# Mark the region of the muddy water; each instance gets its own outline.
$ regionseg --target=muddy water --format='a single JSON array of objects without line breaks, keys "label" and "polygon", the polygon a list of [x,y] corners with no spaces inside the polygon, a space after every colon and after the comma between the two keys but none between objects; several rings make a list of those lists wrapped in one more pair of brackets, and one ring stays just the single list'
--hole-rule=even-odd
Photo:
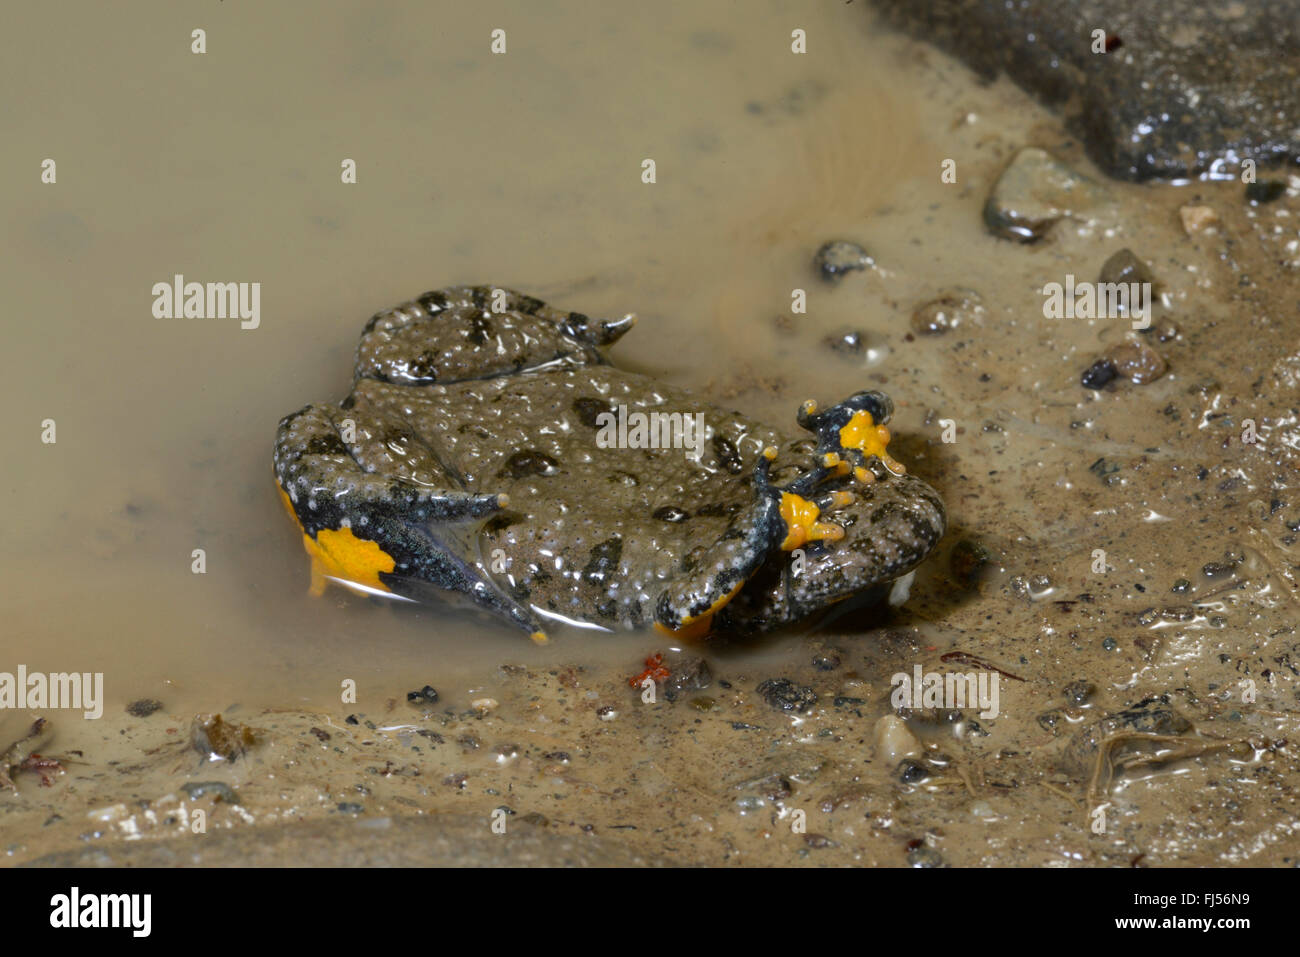
[{"label": "muddy water", "polygon": [[[49,790],[23,776],[0,841],[21,859],[85,841],[85,810],[153,800],[155,819],[113,810],[91,838],[174,835],[179,783],[216,774],[243,790],[243,811],[211,810],[223,829],[279,824],[352,802],[365,780],[366,814],[489,813],[509,790],[542,827],[603,831],[650,858],[744,862],[916,863],[916,842],[951,863],[1126,863],[1132,859],[1277,861],[1294,819],[1295,761],[1269,745],[1298,732],[1288,671],[1296,554],[1269,507],[1294,478],[1292,459],[1231,459],[1212,418],[1246,395],[1284,448],[1296,438],[1286,410],[1294,285],[1291,206],[1227,216],[1241,202],[1229,186],[1111,187],[1112,206],[1094,222],[1063,224],[1044,247],[1015,248],[988,235],[978,217],[989,184],[1017,147],[1029,141],[1091,171],[1058,122],[1009,85],[977,86],[967,72],[927,48],[878,30],[855,5],[687,4],[634,8],[434,5],[403,10],[314,5],[179,11],[165,4],[110,10],[15,12],[14,35],[57,36],[67,56],[51,71],[40,43],[18,44],[2,66],[8,103],[5,224],[8,529],[0,545],[5,592],[1,669],[105,672],[105,719],[60,721],[56,752],[83,752]],[[355,339],[369,314],[427,289],[465,281],[504,284],[593,315],[638,312],[641,325],[612,351],[613,360],[787,427],[799,401],[881,386],[896,398],[899,457],[945,495],[954,531],[991,549],[990,574],[977,588],[961,588],[947,571],[947,550],[919,576],[910,608],[751,646],[707,649],[720,684],[699,704],[639,711],[625,679],[658,644],[647,636],[563,634],[539,650],[509,631],[437,609],[398,608],[338,591],[308,598],[306,559],[270,482],[270,442],[281,414],[347,393]],[[1111,321],[1044,321],[1041,285],[1094,272],[1124,244],[1149,259],[1185,332],[1170,348],[1172,374],[1143,390],[1094,394],[1079,389],[1078,373],[1124,332]],[[885,711],[889,675],[957,648],[1018,672],[985,739],[916,717],[912,731],[932,747],[931,784],[901,786],[873,750],[873,723]],[[1064,747],[1074,728],[1144,698],[1183,688],[1176,704],[1238,750],[1159,765],[1116,784],[1127,832],[1096,841],[1089,830],[1091,764]],[[261,322],[154,318],[152,287],[180,273],[192,281],[261,282]],[[262,751],[214,772],[183,745],[191,714],[233,707],[268,733]],[[980,324],[937,340],[907,337],[910,309],[951,285],[976,288],[988,308]],[[877,266],[828,290],[809,271],[811,253],[830,237],[863,242]],[[791,722],[753,691],[775,674],[817,686],[820,709]],[[1183,235],[1176,209],[1191,196],[1222,208],[1235,251]],[[813,808],[825,841],[774,842],[796,800]],[[1084,675],[1100,690],[1049,728],[1039,715],[1062,706],[1061,687]],[[449,711],[430,717],[405,708],[404,692],[433,682]],[[1246,673],[1261,682],[1261,707],[1232,707],[1223,690]],[[821,341],[846,326],[866,333],[866,353],[845,359]],[[1225,588],[1198,571],[1234,548],[1242,555]],[[126,718],[123,704],[144,695],[165,703],[153,724]],[[1231,295],[1244,273],[1256,284],[1249,310]],[[1225,328],[1250,314],[1227,365]],[[808,315],[791,315],[791,289],[811,290]],[[1108,550],[1111,578],[1090,573],[1095,548]],[[498,699],[493,716],[466,716],[470,700]],[[16,734],[27,714],[0,716],[0,738]],[[843,660],[829,675],[809,666],[814,653]],[[1101,458],[1123,465],[1115,480],[1089,470]],[[808,54],[789,52],[793,28],[807,30]],[[1191,615],[1141,613],[1205,600]],[[1193,838],[1167,822],[1195,817],[1203,831]],[[492,29],[506,29],[506,54],[489,53]],[[39,182],[44,158],[56,159],[57,184]],[[357,184],[339,182],[343,160],[356,160]],[[957,183],[939,181],[945,158],[957,159]],[[357,702],[339,702],[344,679],[358,682]],[[193,29],[206,29],[207,53],[191,53]],[[74,824],[37,832],[53,810]],[[41,443],[44,419],[56,420],[57,443]],[[1169,585],[1186,575],[1193,589],[1173,600]],[[942,420],[959,427],[955,444],[939,440]],[[655,160],[657,183],[642,183],[642,160]]]},{"label": "muddy water", "polygon": [[[617,362],[679,382],[777,380],[829,400],[855,386],[853,369],[825,370],[791,343],[774,363],[774,326],[822,233],[856,227],[937,158],[908,88],[884,51],[863,60],[864,19],[770,7],[740,23],[726,5],[612,12],[576,5],[543,14],[526,6],[479,14],[459,5],[373,14],[347,5],[257,13],[217,7],[198,20],[162,5],[121,15],[87,4],[65,38],[75,65],[44,77],[38,47],[18,50],[5,68],[13,79],[42,75],[40,90],[17,98],[10,176],[20,186],[4,230],[12,336],[5,360],[16,413],[10,426],[12,522],[3,550],[9,642],[34,670],[104,671],[114,700],[167,688],[171,699],[320,704],[335,697],[341,674],[384,683],[424,672],[432,660],[448,688],[474,683],[484,663],[520,650],[513,634],[442,615],[383,608],[339,594],[317,603],[304,596],[305,562],[269,483],[269,442],[279,415],[347,392],[353,346],[369,313],[431,287],[477,281],[516,286],[589,313],[639,312],[642,328],[615,353]],[[155,319],[151,287],[179,273],[194,281],[261,282],[261,325],[243,330],[237,320]],[[752,390],[737,401],[778,421],[792,418],[791,404]],[[902,222],[870,230],[881,256],[908,247]],[[799,25],[815,37],[811,55],[791,55],[787,32]],[[20,27],[37,35],[67,29],[34,10]],[[57,184],[44,186],[32,171],[45,156],[56,159]],[[822,310],[864,320],[878,311],[865,302]],[[506,28],[506,54],[488,53],[490,30]],[[193,28],[207,29],[207,54],[190,53]],[[357,161],[357,184],[339,182],[343,159]],[[658,183],[641,183],[642,159],[656,160]],[[55,419],[57,444],[39,442],[43,419]],[[193,549],[205,550],[206,573],[192,573]]]}]

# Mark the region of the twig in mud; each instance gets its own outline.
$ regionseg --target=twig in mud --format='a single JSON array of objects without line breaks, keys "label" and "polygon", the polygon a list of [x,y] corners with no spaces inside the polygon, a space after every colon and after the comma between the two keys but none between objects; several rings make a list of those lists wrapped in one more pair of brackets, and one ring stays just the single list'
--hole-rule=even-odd
[{"label": "twig in mud", "polygon": [[1067,792],[1043,781],[1037,781],[1039,785],[1062,798],[1070,802],[1077,810],[1082,811],[1083,807],[1078,800]]},{"label": "twig in mud", "polygon": [[[1098,753],[1088,788],[1089,806],[1097,806],[1103,794],[1108,794],[1117,772],[1194,758],[1243,746],[1249,747],[1248,742],[1240,739],[1220,739],[1126,731],[1121,731],[1102,740],[1098,745]],[[1113,758],[1117,746],[1133,742],[1145,742],[1158,745],[1170,745],[1170,751],[1152,754],[1135,754]]]}]

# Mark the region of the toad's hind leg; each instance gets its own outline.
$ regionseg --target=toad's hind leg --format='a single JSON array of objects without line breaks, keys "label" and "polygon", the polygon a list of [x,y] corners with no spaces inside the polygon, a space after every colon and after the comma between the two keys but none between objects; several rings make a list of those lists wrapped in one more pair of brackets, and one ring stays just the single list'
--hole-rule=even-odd
[{"label": "toad's hind leg", "polygon": [[275,475],[284,504],[303,532],[305,549],[312,560],[312,592],[320,595],[328,581],[346,582],[365,590],[411,597],[429,585],[468,596],[478,606],[515,623],[539,642],[546,639],[536,615],[487,581],[474,560],[467,527],[506,506],[504,495],[470,493],[455,488],[456,480],[417,438],[375,412],[312,404],[280,421],[274,456]]}]

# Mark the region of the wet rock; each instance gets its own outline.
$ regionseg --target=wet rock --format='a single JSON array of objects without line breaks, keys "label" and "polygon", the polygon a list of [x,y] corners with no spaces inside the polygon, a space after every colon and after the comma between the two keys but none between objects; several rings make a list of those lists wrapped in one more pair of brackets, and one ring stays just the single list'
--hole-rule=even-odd
[{"label": "wet rock", "polygon": [[1126,378],[1136,384],[1144,384],[1154,381],[1164,375],[1168,368],[1166,362],[1151,346],[1139,339],[1129,338],[1108,350],[1106,357],[1113,365],[1117,374]]},{"label": "wet rock", "polygon": [[1165,320],[1153,326],[1146,330],[1139,330],[1144,333],[1153,332],[1157,341],[1161,343],[1165,343],[1176,339],[1180,333],[1180,329],[1173,321]]},{"label": "wet rock", "polygon": [[439,699],[438,693],[431,685],[425,685],[421,689],[413,691],[407,693],[407,701],[412,704],[418,706],[423,706],[435,704]]},{"label": "wet rock", "polygon": [[1191,582],[1185,578],[1180,578],[1175,581],[1171,589],[1175,594],[1184,594],[1190,591],[1191,587]]},{"label": "wet rock", "polygon": [[1099,275],[1099,282],[1124,284],[1137,283],[1150,283],[1154,289],[1155,281],[1147,265],[1128,248],[1124,248],[1109,257],[1103,265]]},{"label": "wet rock", "polygon": [[908,727],[905,721],[896,715],[890,714],[879,719],[873,730],[873,737],[876,756],[884,763],[890,766],[897,766],[900,761],[906,758],[919,756],[922,752],[920,741]]},{"label": "wet rock", "polygon": [[1058,726],[1065,718],[1060,711],[1054,709],[1039,714],[1037,718],[1037,723],[1046,731],[1054,734]]},{"label": "wet rock", "polygon": [[917,307],[912,313],[910,324],[914,332],[921,335],[940,335],[972,321],[985,311],[979,295],[969,290],[955,289],[943,293],[938,297]]},{"label": "wet rock", "polygon": [[1285,194],[1287,186],[1283,181],[1270,180],[1250,183],[1245,186],[1245,195],[1247,200],[1254,205],[1271,203]]},{"label": "wet rock", "polygon": [[663,696],[673,702],[688,692],[707,689],[712,683],[711,671],[706,661],[702,657],[692,656],[673,663],[670,676],[663,682]]},{"label": "wet rock", "polygon": [[1218,215],[1213,208],[1203,205],[1183,205],[1179,211],[1180,217],[1184,231],[1189,236],[1194,236],[1212,228],[1218,223]]},{"label": "wet rock", "polygon": [[814,265],[823,279],[833,282],[840,280],[849,272],[864,270],[873,265],[874,261],[861,246],[849,241],[829,241],[819,248],[814,258]]},{"label": "wet rock", "polygon": [[[1111,176],[1136,180],[1195,176],[1206,172],[1225,177],[1239,173],[1238,159],[1251,159],[1263,165],[1296,160],[1300,147],[1300,47],[1296,42],[1296,11],[1292,0],[1260,0],[1212,5],[1199,0],[1169,0],[1141,5],[1127,0],[1077,0],[1069,3],[1029,0],[874,0],[888,18],[918,36],[958,55],[989,80],[1003,72],[1048,104],[1063,108],[1072,131],[1081,136],[1090,155]],[[1103,52],[1094,52],[1091,33],[1100,27],[1107,32]]]},{"label": "wet rock", "polygon": [[1098,207],[1104,201],[1104,193],[1099,185],[1075,172],[1042,149],[1027,147],[1017,153],[996,181],[985,203],[983,215],[986,226],[994,235],[1022,243],[1032,243],[1042,240],[1056,222],[1067,216],[1080,216]]},{"label": "wet rock", "polygon": [[787,712],[807,712],[814,706],[819,696],[809,687],[796,685],[787,678],[766,679],[758,685],[756,690],[772,708]]},{"label": "wet rock", "polygon": [[1094,390],[1100,390],[1117,376],[1116,364],[1110,358],[1102,358],[1097,360],[1082,373],[1080,382],[1083,387]]},{"label": "wet rock", "polygon": [[837,654],[829,654],[825,655],[816,655],[812,660],[813,667],[820,671],[832,671],[839,667],[841,663],[841,657]]},{"label": "wet rock", "polygon": [[1211,580],[1228,578],[1235,573],[1237,565],[1229,561],[1213,562],[1205,564],[1202,568],[1202,573],[1206,578]]},{"label": "wet rock", "polygon": [[916,784],[930,777],[930,772],[923,764],[913,759],[909,758],[903,760],[896,770],[896,777],[905,784]]},{"label": "wet rock", "polygon": [[1094,684],[1084,679],[1079,679],[1065,686],[1063,691],[1066,701],[1075,706],[1083,705],[1092,697],[1096,689]]},{"label": "wet rock", "polygon": [[149,716],[161,710],[163,706],[161,702],[155,699],[147,698],[142,698],[131,702],[126,707],[127,713],[135,717],[144,718]]},{"label": "wet rock", "polygon": [[839,331],[823,339],[823,344],[832,351],[848,356],[857,356],[862,354],[866,347],[866,334],[859,330],[848,329]]},{"label": "wet rock", "polygon": [[248,749],[258,743],[257,730],[237,722],[227,722],[220,713],[215,715],[201,714],[194,717],[191,727],[191,747],[208,760],[234,760],[246,753]]},{"label": "wet rock", "polygon": [[909,867],[916,868],[939,868],[943,866],[942,856],[936,851],[923,845],[907,850],[907,862]]}]

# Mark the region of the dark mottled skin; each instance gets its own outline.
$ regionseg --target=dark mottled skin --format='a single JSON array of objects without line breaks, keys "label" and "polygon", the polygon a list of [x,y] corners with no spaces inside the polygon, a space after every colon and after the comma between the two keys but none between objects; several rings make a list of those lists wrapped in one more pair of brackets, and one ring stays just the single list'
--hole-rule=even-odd
[{"label": "dark mottled skin", "polygon": [[[673,628],[704,612],[734,587],[746,583],[714,621],[717,628],[737,632],[760,631],[799,621],[840,600],[889,582],[914,568],[944,533],[944,508],[934,491],[915,477],[893,475],[872,461],[881,480],[867,486],[818,470],[819,435],[788,435],[606,362],[598,351],[632,326],[631,318],[605,321],[556,310],[530,297],[486,286],[442,289],[372,318],[358,348],[354,389],[340,405],[311,405],[281,421],[275,447],[275,473],[306,533],[347,525],[360,538],[374,540],[397,564],[380,578],[392,592],[421,599],[432,588],[457,591],[531,632],[555,616],[613,628],[642,626],[656,621]],[[621,404],[633,411],[703,412],[706,431],[701,462],[684,449],[598,448],[597,416]],[[778,547],[787,530],[774,511],[783,487],[823,502],[834,488],[853,492],[851,504],[823,508],[822,519],[845,527],[843,540],[805,544],[806,568],[792,575],[791,555]],[[858,393],[858,398],[882,423],[892,409],[881,393]],[[768,481],[760,451],[769,444],[780,450]],[[356,423],[352,443],[343,441],[344,420]]]}]

